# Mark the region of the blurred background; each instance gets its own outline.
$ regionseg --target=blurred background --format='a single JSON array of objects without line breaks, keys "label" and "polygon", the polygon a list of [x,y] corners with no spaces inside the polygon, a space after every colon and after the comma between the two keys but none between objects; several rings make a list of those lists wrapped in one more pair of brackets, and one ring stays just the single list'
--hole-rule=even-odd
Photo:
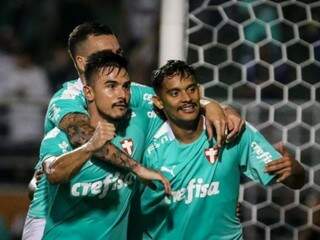
[{"label": "blurred background", "polygon": [[[130,74],[133,81],[149,84],[151,71],[158,66],[160,22],[169,14],[177,10],[186,9],[183,19],[180,19],[184,40],[183,45],[185,59],[196,68],[200,83],[205,87],[205,95],[233,106],[250,122],[255,126],[273,143],[284,142],[291,152],[304,166],[308,173],[308,184],[300,191],[291,191],[279,183],[266,189],[243,178],[241,189],[242,214],[241,218],[244,228],[245,239],[304,239],[309,240],[320,239],[320,61],[320,1],[304,0],[273,1],[255,0],[178,0],[181,4],[180,9],[166,8],[161,12],[161,5],[169,1],[131,0],[2,0],[0,12],[0,135],[1,139],[0,146],[0,239],[19,239],[28,205],[26,187],[33,174],[33,167],[37,160],[39,144],[43,133],[43,120],[48,102],[53,93],[66,81],[78,78],[66,49],[68,35],[75,26],[86,21],[97,21],[108,24],[119,37],[122,46],[131,64]],[[168,44],[179,36],[167,35]]]}]

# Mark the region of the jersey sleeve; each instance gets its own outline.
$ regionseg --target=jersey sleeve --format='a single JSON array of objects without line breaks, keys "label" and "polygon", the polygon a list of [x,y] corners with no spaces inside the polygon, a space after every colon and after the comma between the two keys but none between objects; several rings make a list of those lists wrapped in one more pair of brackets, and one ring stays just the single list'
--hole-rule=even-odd
[{"label": "jersey sleeve", "polygon": [[49,157],[58,156],[59,156],[63,154],[72,150],[72,146],[71,146],[65,133],[58,129],[59,128],[55,128],[49,132],[48,133],[44,138],[42,141],[40,148],[39,161],[36,167],[36,168],[41,166],[44,160],[48,159]]},{"label": "jersey sleeve", "polygon": [[144,109],[152,111],[153,109],[153,105],[152,98],[155,94],[154,90],[151,87],[137,83],[132,82],[131,85],[130,89],[131,91],[131,96],[129,106],[131,108],[144,108]]},{"label": "jersey sleeve", "polygon": [[240,166],[243,173],[251,179],[265,185],[269,184],[274,179],[275,175],[271,175],[265,172],[265,165],[270,162],[277,159],[281,158],[281,156],[267,140],[251,125],[247,122],[246,128],[241,137],[239,146],[240,162]]},{"label": "jersey sleeve", "polygon": [[59,90],[52,98],[49,104],[46,115],[45,124],[45,132],[47,132],[54,127],[58,126],[60,122],[67,114],[72,113],[77,113],[88,114],[87,109],[87,104],[82,90],[70,87],[66,87]]}]

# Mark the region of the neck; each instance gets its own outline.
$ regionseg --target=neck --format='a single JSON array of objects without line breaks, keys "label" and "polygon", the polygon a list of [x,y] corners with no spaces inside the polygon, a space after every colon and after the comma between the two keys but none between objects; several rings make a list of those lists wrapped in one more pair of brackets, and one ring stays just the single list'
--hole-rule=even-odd
[{"label": "neck", "polygon": [[81,81],[84,86],[85,84],[85,80],[84,73],[79,73],[79,72],[78,70],[78,74]]},{"label": "neck", "polygon": [[191,143],[197,139],[201,134],[203,130],[203,118],[200,114],[199,117],[195,120],[191,122],[183,122],[178,123],[174,121],[170,120],[168,120],[170,126],[176,138],[177,139],[181,142],[185,144],[187,144]]}]

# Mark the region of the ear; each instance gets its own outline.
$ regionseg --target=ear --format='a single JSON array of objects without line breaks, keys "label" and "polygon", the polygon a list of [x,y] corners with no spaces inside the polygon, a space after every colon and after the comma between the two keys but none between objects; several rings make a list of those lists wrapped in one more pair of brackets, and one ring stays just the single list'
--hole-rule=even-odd
[{"label": "ear", "polygon": [[81,72],[84,72],[85,67],[86,63],[86,59],[84,57],[77,55],[76,58],[76,62],[77,66]]},{"label": "ear", "polygon": [[163,107],[163,103],[159,97],[157,96],[153,96],[152,99],[154,105],[160,110],[161,110],[165,107]]},{"label": "ear", "polygon": [[95,97],[94,91],[92,87],[88,85],[84,85],[83,88],[84,94],[87,100],[87,101],[92,102],[90,101],[94,101]]}]

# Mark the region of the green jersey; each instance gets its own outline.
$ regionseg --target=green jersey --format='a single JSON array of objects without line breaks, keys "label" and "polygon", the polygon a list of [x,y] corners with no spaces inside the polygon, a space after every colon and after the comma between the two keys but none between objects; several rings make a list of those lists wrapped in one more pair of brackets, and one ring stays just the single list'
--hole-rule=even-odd
[{"label": "green jersey", "polygon": [[281,156],[265,139],[255,128],[248,124],[246,129],[236,141],[225,146],[218,161],[214,157],[215,151],[212,147],[216,142],[208,140],[205,129],[196,141],[189,144],[182,144],[176,140],[168,123],[164,123],[156,134],[152,144],[147,148],[143,163],[147,166],[161,171],[170,181],[172,189],[172,197],[168,198],[161,193],[152,191],[146,187],[142,192],[141,199],[141,222],[143,226],[143,239],[206,239],[217,240],[242,239],[242,232],[239,220],[236,216],[236,207],[238,199],[240,180],[240,174],[243,173],[252,179],[266,185],[275,177],[264,172],[265,164]]},{"label": "green jersey", "polygon": [[[46,133],[58,126],[62,118],[69,113],[77,113],[88,114],[87,109],[87,104],[83,92],[83,86],[80,79],[69,81],[63,84],[62,88],[55,93],[50,102],[46,115],[44,128]],[[156,114],[153,111],[151,98],[154,94],[152,88],[136,83],[131,83],[131,90],[130,107],[136,108],[138,113],[141,107],[143,114],[147,114],[146,123],[144,124],[149,124],[149,130],[145,132],[146,136],[144,139],[150,139],[154,132],[161,124],[161,120],[157,118]],[[28,212],[28,215],[35,218],[45,218],[47,211],[47,182],[45,178],[41,178],[38,182],[36,190],[33,199],[30,204]],[[47,137],[53,136],[58,133],[58,129],[53,130]],[[41,160],[36,164],[35,170],[41,168]],[[42,155],[39,159],[43,159]]]},{"label": "green jersey", "polygon": [[[92,158],[85,163],[81,169],[68,183],[62,184],[48,184],[49,202],[49,208],[44,236],[44,239],[127,239],[127,232],[128,218],[135,180],[133,175],[129,172],[117,168],[96,159]],[[142,158],[147,140],[145,136],[148,129],[148,113],[142,109],[139,109],[139,113],[133,109],[131,116],[128,120],[121,122],[117,135],[112,141],[115,145],[125,151],[133,158],[138,160]],[[60,131],[54,138],[47,138],[42,142],[41,149],[41,155],[43,160],[53,156],[59,156],[65,151],[70,151],[71,147],[66,134]],[[57,131],[55,127],[49,134],[53,131]]]},{"label": "green jersey", "polygon": [[[87,114],[87,105],[85,97],[83,91],[83,85],[80,79],[65,82],[61,89],[56,92],[50,100],[45,119],[44,131],[46,133],[55,127],[58,126],[63,117],[70,113],[78,113]],[[150,115],[152,113],[152,106],[151,97],[155,94],[152,88],[136,83],[131,83],[131,96],[129,106],[131,108],[138,108],[142,107],[148,110]]]}]

